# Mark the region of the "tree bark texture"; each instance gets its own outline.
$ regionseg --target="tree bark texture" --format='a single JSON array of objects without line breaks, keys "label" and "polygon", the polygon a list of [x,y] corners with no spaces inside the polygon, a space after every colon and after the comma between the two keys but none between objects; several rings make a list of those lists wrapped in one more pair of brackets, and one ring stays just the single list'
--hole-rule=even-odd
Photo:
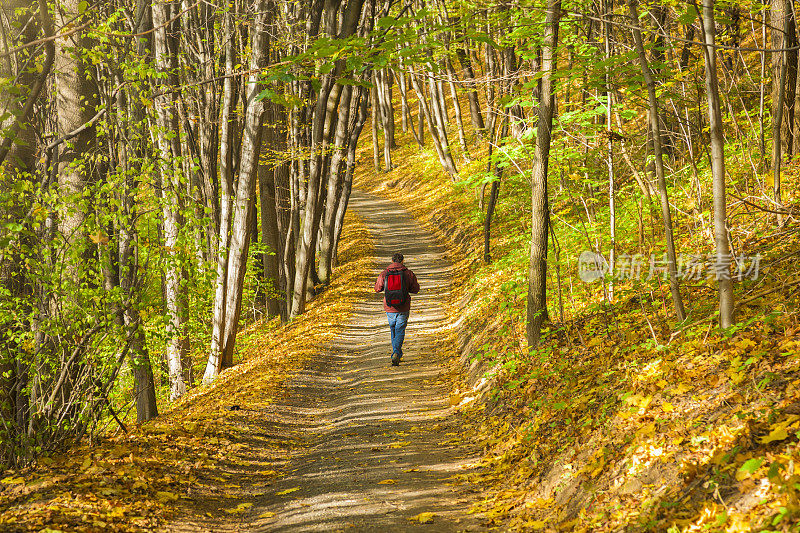
[{"label": "tree bark texture", "polygon": [[555,96],[553,76],[557,68],[557,59],[555,51],[557,45],[561,5],[561,0],[549,0],[547,9],[542,48],[542,75],[540,83],[540,96],[534,167],[532,177],[532,195],[531,244],[528,279],[527,312],[527,322],[526,333],[529,349],[537,348],[541,334],[541,327],[547,315],[546,297],[547,254],[549,219],[549,209],[547,187],[552,124]]},{"label": "tree bark texture", "polygon": [[702,13],[706,82],[705,81],[709,121],[711,148],[712,176],[713,185],[714,235],[716,255],[715,270],[718,282],[719,298],[719,324],[722,329],[732,326],[734,319],[734,300],[730,266],[731,262],[730,248],[728,237],[726,207],[724,139],[723,135],[716,60],[715,39],[714,0],[703,0]]}]

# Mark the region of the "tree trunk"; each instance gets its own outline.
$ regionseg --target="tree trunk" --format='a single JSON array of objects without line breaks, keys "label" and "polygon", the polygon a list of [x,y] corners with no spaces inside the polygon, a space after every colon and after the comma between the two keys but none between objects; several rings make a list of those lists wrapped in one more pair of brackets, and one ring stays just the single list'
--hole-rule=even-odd
[{"label": "tree trunk", "polygon": [[226,76],[223,87],[223,97],[221,113],[220,164],[221,177],[220,182],[220,220],[216,254],[217,263],[212,323],[212,333],[209,351],[209,359],[203,379],[204,383],[212,382],[218,373],[221,362],[226,313],[225,298],[227,289],[228,267],[228,254],[230,239],[230,226],[232,205],[232,198],[235,193],[232,168],[233,158],[233,136],[232,131],[235,126],[234,111],[237,98],[237,89],[232,75],[236,58],[233,36],[233,13],[228,12],[224,14],[225,42],[225,68]]},{"label": "tree trunk", "polygon": [[401,128],[404,133],[408,132],[410,122],[413,131],[413,122],[411,119],[407,96],[407,88],[405,74],[402,70],[398,69],[394,71],[394,75],[398,80],[398,84],[401,100]]},{"label": "tree trunk", "polygon": [[779,51],[772,52],[772,83],[773,121],[777,117],[782,117],[780,128],[779,143],[781,159],[785,158],[789,159],[793,155],[794,135],[793,127],[796,92],[798,57],[797,50],[787,50],[797,45],[796,23],[794,9],[790,0],[773,0],[770,8],[771,36],[772,48]]},{"label": "tree trunk", "polygon": [[370,90],[370,100],[372,109],[371,114],[371,127],[373,150],[373,161],[375,172],[377,173],[381,172],[380,153],[380,142],[378,134],[378,123],[380,112],[380,106],[378,102],[377,81],[377,77],[375,73],[372,74],[372,86]]},{"label": "tree trunk", "polygon": [[331,161],[326,194],[325,209],[320,230],[319,279],[323,285],[328,285],[331,278],[335,224],[335,217],[340,202],[345,201],[342,194],[345,170],[344,166],[348,144],[350,117],[353,111],[351,103],[357,106],[358,102],[352,102],[352,86],[345,86],[339,106],[339,114],[333,146],[333,153]]},{"label": "tree trunk", "polygon": [[465,160],[469,160],[470,156],[466,141],[462,117],[460,104],[458,100],[458,92],[456,86],[457,77],[454,71],[452,64],[449,59],[445,59],[447,70],[448,80],[448,84],[453,102],[459,141]]},{"label": "tree trunk", "polygon": [[638,28],[639,18],[635,0],[627,0],[629,11],[632,21],[634,42],[648,93],[648,115],[653,137],[654,157],[654,163],[661,202],[661,206],[667,249],[667,256],[670,281],[670,288],[676,315],[679,322],[685,321],[686,315],[680,291],[679,284],[671,214],[668,194],[666,184],[661,143],[661,133],[658,115],[658,106],[654,79],[647,60],[642,38],[641,32]]},{"label": "tree trunk", "polygon": [[359,102],[358,111],[354,124],[350,132],[350,137],[348,142],[346,166],[345,174],[343,184],[342,199],[339,203],[336,215],[334,232],[333,255],[333,260],[334,264],[338,264],[338,246],[343,226],[344,218],[348,204],[351,192],[353,176],[356,162],[356,155],[357,141],[367,118],[368,95],[365,89],[359,87],[360,98],[358,98]]},{"label": "tree trunk", "polygon": [[703,0],[703,15],[701,19],[704,43],[706,82],[706,94],[708,105],[712,167],[714,221],[714,233],[716,254],[715,267],[719,290],[719,326],[724,329],[730,327],[734,320],[733,292],[730,268],[731,260],[727,230],[724,144],[717,75],[715,40],[714,0]]},{"label": "tree trunk", "polygon": [[[278,214],[283,211],[287,185],[287,162],[283,161],[286,148],[285,123],[282,127],[282,113],[277,109],[277,105],[267,102],[267,109],[264,127],[264,144],[266,154],[262,155],[262,162],[259,167],[259,183],[262,241],[268,248],[262,256],[264,281],[268,284],[266,298],[266,309],[269,316],[283,316],[284,299],[279,297],[280,292],[285,283],[282,270],[284,247],[283,237],[288,223],[286,218]],[[285,190],[279,192],[280,187]]]},{"label": "tree trunk", "polygon": [[168,340],[166,349],[171,391],[170,396],[173,400],[187,392],[183,377],[182,359],[188,352],[188,339],[185,332],[186,309],[184,305],[183,269],[181,265],[182,258],[179,252],[179,242],[182,229],[181,210],[181,169],[177,163],[180,158],[179,130],[172,88],[177,85],[176,72],[176,51],[174,46],[173,27],[167,23],[173,18],[176,4],[171,0],[164,2],[157,2],[152,5],[154,47],[156,68],[161,75],[154,99],[157,117],[157,140],[163,189],[163,225],[166,260],[164,276],[164,292],[166,303]]},{"label": "tree trunk", "polygon": [[[612,123],[614,96],[610,71],[606,69],[605,75],[607,111],[606,116],[606,162],[608,181],[609,209],[609,236],[610,240],[609,259],[609,271],[613,274],[615,270],[616,248],[616,207],[615,203],[616,197],[613,153],[613,136]],[[611,61],[612,53],[611,41],[612,31],[610,20],[613,5],[610,0],[605,0],[603,31],[604,48],[606,61]],[[613,276],[607,285],[609,301],[613,301],[614,295]]]},{"label": "tree trunk", "polygon": [[[487,264],[491,262],[490,244],[491,226],[493,215],[499,194],[499,189],[502,177],[503,170],[497,161],[494,165],[494,174],[495,178],[491,185],[491,191],[484,222],[484,260]],[[498,147],[508,133],[508,119],[506,118],[503,123],[499,137],[497,141]],[[491,167],[492,144],[489,145],[489,166]]]},{"label": "tree trunk", "polygon": [[227,275],[224,306],[227,310],[225,314],[220,358],[209,357],[204,378],[205,382],[212,381],[222,368],[232,366],[242,302],[242,292],[252,228],[255,189],[258,178],[258,172],[263,126],[264,102],[256,97],[260,92],[260,70],[266,66],[269,56],[269,22],[272,15],[270,7],[275,5],[267,0],[258,0],[252,34],[252,51],[250,69],[246,87],[245,113],[240,152],[240,170],[235,196],[231,210],[231,227],[227,266]]},{"label": "tree trunk", "polygon": [[547,9],[542,48],[542,76],[540,82],[540,96],[534,168],[532,178],[532,196],[531,243],[527,303],[527,323],[526,334],[529,348],[537,348],[541,334],[541,327],[547,315],[546,297],[547,249],[548,241],[549,211],[547,187],[550,145],[555,94],[553,77],[557,67],[557,58],[555,51],[557,45],[561,5],[561,0],[549,0]]},{"label": "tree trunk", "polygon": [[[446,149],[444,145],[445,141],[442,141],[437,123],[430,108],[435,104],[431,103],[430,107],[426,100],[424,91],[417,78],[412,71],[410,77],[412,85],[417,95],[418,100],[424,114],[424,118],[428,122],[432,140],[441,164],[444,170],[450,175],[451,179],[455,180],[457,176],[457,172],[456,167],[448,148]],[[422,124],[422,117],[420,117],[420,124]]]},{"label": "tree trunk", "polygon": [[478,138],[481,138],[485,132],[485,126],[480,106],[478,94],[474,80],[475,76],[469,56],[462,48],[456,48],[456,55],[462,68],[463,78],[466,82],[467,94],[470,110],[470,116],[474,132]]}]

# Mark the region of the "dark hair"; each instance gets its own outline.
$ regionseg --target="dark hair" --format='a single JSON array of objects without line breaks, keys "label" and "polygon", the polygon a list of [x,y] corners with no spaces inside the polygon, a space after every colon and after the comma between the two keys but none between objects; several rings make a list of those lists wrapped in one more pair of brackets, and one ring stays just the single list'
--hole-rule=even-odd
[{"label": "dark hair", "polygon": [[395,253],[392,257],[392,262],[398,263],[402,263],[404,259],[404,258],[403,254],[398,252],[399,253]]}]

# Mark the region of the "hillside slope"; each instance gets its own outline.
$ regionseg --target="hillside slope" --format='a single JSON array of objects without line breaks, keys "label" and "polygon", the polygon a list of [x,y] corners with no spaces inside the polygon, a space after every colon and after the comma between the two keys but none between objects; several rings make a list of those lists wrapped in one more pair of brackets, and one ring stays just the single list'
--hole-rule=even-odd
[{"label": "hillside slope", "polygon": [[[503,530],[594,531],[795,531],[800,521],[798,461],[800,429],[800,327],[798,314],[797,225],[793,217],[776,229],[773,216],[759,216],[738,253],[760,259],[760,273],[736,284],[738,324],[723,334],[714,325],[715,291],[712,279],[685,285],[691,314],[687,323],[676,326],[670,315],[667,284],[658,278],[649,283],[616,282],[614,304],[604,303],[600,286],[581,283],[576,272],[578,242],[572,242],[559,219],[553,223],[562,255],[551,262],[548,294],[551,318],[542,347],[529,354],[524,340],[526,233],[525,199],[519,188],[503,189],[492,238],[493,264],[483,264],[482,211],[468,180],[454,184],[442,174],[431,151],[418,151],[410,139],[396,154],[397,167],[385,174],[361,164],[360,185],[406,206],[434,230],[454,261],[457,290],[448,313],[463,352],[452,356],[469,376],[459,394],[464,411],[480,418],[481,424],[473,436],[484,448],[483,471],[462,477],[486,492],[472,510]],[[694,221],[687,218],[677,232],[687,236],[678,243],[685,250],[697,250]],[[798,168],[792,165],[784,178],[796,196]],[[732,212],[758,214],[756,206],[735,202]]]}]

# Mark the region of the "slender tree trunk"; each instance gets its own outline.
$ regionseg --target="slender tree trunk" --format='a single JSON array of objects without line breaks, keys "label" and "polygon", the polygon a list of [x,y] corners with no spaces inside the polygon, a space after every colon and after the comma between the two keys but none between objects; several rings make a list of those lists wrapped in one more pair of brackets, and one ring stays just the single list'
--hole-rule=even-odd
[{"label": "slender tree trunk", "polygon": [[232,199],[235,192],[233,178],[233,136],[232,131],[235,125],[233,114],[237,98],[237,89],[232,75],[236,58],[233,36],[233,21],[234,13],[227,11],[224,15],[225,68],[226,76],[223,86],[223,96],[221,112],[220,163],[221,178],[220,183],[220,219],[216,255],[217,263],[212,323],[212,333],[208,361],[203,380],[206,384],[214,380],[218,373],[221,362],[226,312],[225,299],[227,289],[228,267],[228,253],[230,238]]},{"label": "slender tree trunk", "polygon": [[[503,170],[497,161],[494,165],[494,174],[495,178],[491,186],[490,196],[486,212],[484,223],[484,261],[489,264],[492,260],[490,247],[491,223],[499,194],[499,190],[503,172]],[[508,133],[508,117],[503,122],[503,123],[497,143],[499,145]],[[492,146],[490,143],[489,150],[489,165],[491,168],[491,158]]]},{"label": "slender tree trunk", "polygon": [[661,206],[667,249],[667,256],[670,281],[670,288],[676,315],[679,322],[685,321],[686,315],[680,291],[679,284],[671,214],[665,176],[661,143],[661,133],[658,115],[658,106],[654,79],[648,63],[643,43],[641,31],[638,29],[639,17],[636,6],[636,0],[627,0],[629,11],[633,25],[633,34],[635,46],[646,85],[648,96],[648,114],[650,125],[653,135],[654,163],[661,202]]},{"label": "slender tree trunk", "polygon": [[448,84],[453,102],[459,142],[465,159],[469,160],[470,156],[466,141],[462,117],[460,104],[458,100],[458,92],[456,86],[456,82],[457,78],[454,71],[452,64],[448,59],[444,59],[447,68]]},{"label": "slender tree trunk", "polygon": [[[426,118],[424,112],[424,105],[422,101],[418,99],[418,134],[416,137],[418,143],[420,147],[424,147],[425,141],[425,129],[424,127]],[[410,73],[410,77],[414,76]]]},{"label": "slender tree trunk", "polygon": [[339,114],[335,136],[326,193],[325,209],[320,230],[319,275],[320,282],[325,285],[329,284],[331,279],[335,223],[335,218],[339,203],[344,200],[342,193],[345,171],[344,166],[348,144],[350,121],[353,104],[357,106],[358,102],[352,101],[352,86],[345,86],[339,106]]},{"label": "slender tree trunk", "polygon": [[[794,101],[794,92],[789,93],[786,86],[791,83],[789,74],[792,69],[796,76],[796,53],[791,57],[788,49],[773,53],[774,74],[778,77],[773,79],[773,149],[772,160],[773,182],[773,193],[775,201],[778,205],[782,205],[781,176],[781,167],[783,156],[791,157],[792,151],[792,129]],[[772,5],[772,45],[777,49],[784,49],[790,47],[796,39],[792,39],[790,35],[794,33],[794,28],[791,3],[787,0],[775,0]],[[782,225],[782,217],[778,215],[778,224]],[[794,59],[795,64],[793,70],[790,62]]]},{"label": "slender tree trunk", "polygon": [[348,143],[346,165],[342,194],[342,199],[339,203],[336,215],[335,221],[333,249],[333,260],[334,264],[338,264],[338,246],[343,226],[346,211],[351,193],[353,176],[356,162],[356,155],[357,141],[367,118],[367,92],[364,88],[359,88],[360,95],[358,108],[353,127],[350,132]]},{"label": "slender tree trunk", "polygon": [[275,104],[268,102],[264,131],[264,142],[266,154],[262,154],[262,159],[259,169],[259,192],[261,203],[261,223],[262,241],[268,248],[262,257],[264,279],[270,286],[266,298],[266,308],[269,316],[283,316],[284,300],[278,295],[285,285],[282,265],[284,260],[283,256],[285,244],[283,240],[288,223],[286,217],[282,216],[287,198],[286,190],[288,186],[288,162],[282,161],[286,149],[285,124],[282,125],[282,114]]},{"label": "slender tree trunk", "polygon": [[775,0],[771,2],[770,13],[772,30],[771,34],[772,48],[779,51],[772,52],[773,74],[772,80],[773,124],[776,118],[781,119],[779,141],[780,157],[789,159],[793,155],[794,141],[794,114],[796,94],[798,54],[797,50],[791,49],[797,45],[795,10],[790,0]]},{"label": "slender tree trunk", "polygon": [[271,163],[261,163],[258,170],[261,225],[261,239],[266,248],[262,256],[262,267],[263,280],[267,285],[264,297],[267,316],[280,316],[280,299],[275,296],[280,284],[280,266],[282,249],[279,236],[275,194],[274,167]]},{"label": "slender tree trunk", "polygon": [[168,23],[174,16],[175,1],[169,0],[165,2],[157,2],[152,5],[153,25],[155,29],[153,37],[156,67],[161,76],[155,99],[157,126],[156,136],[158,145],[163,189],[163,225],[166,260],[164,275],[164,291],[166,303],[168,340],[166,349],[171,391],[170,396],[173,400],[187,392],[183,377],[182,359],[189,352],[185,330],[186,310],[184,304],[183,269],[181,265],[182,258],[179,252],[179,241],[182,228],[181,211],[181,181],[179,131],[174,98],[171,87],[177,86],[176,71],[176,51],[174,47],[173,27]]},{"label": "slender tree trunk", "polygon": [[401,100],[401,128],[404,133],[407,133],[409,128],[409,123],[411,123],[411,127],[413,131],[413,122],[409,119],[411,119],[407,96],[407,87],[405,73],[399,69],[394,70],[394,75],[398,80],[398,84]]},{"label": "slender tree trunk", "polygon": [[391,150],[396,147],[394,135],[394,124],[393,109],[388,96],[388,84],[386,78],[386,71],[382,69],[375,72],[377,100],[376,102],[382,128],[384,132],[384,170],[387,172],[391,171],[393,167],[391,155]]},{"label": "slender tree trunk", "polygon": [[451,179],[455,180],[457,176],[457,169],[445,141],[441,137],[441,132],[439,128],[437,119],[433,117],[433,113],[430,108],[436,104],[432,101],[430,106],[425,97],[425,93],[416,76],[412,73],[410,78],[426,120],[428,122],[432,140],[441,164],[445,171],[450,175]]},{"label": "slender tree trunk", "polygon": [[254,199],[257,180],[263,127],[264,103],[256,97],[260,92],[260,70],[266,66],[269,56],[269,22],[272,15],[271,8],[274,4],[268,0],[259,0],[256,6],[256,16],[253,27],[252,36],[251,73],[248,78],[246,89],[245,111],[240,154],[240,172],[231,212],[231,227],[226,286],[224,305],[226,310],[221,348],[221,358],[215,361],[213,357],[209,358],[204,378],[205,382],[213,380],[222,368],[232,366],[242,302],[244,276],[246,271],[248,253],[252,231]]},{"label": "slender tree trunk", "polygon": [[380,112],[380,104],[378,103],[377,86],[377,77],[375,73],[372,74],[372,86],[370,90],[370,100],[372,109],[371,116],[371,126],[373,149],[373,160],[374,168],[376,173],[381,172],[380,153],[380,142],[378,134],[378,123]]},{"label": "slender tree trunk", "polygon": [[720,328],[729,328],[734,322],[734,299],[730,268],[731,260],[727,229],[724,143],[717,76],[715,41],[714,0],[703,0],[702,16],[706,79],[706,94],[708,105],[712,166],[715,247],[716,251],[715,270],[718,280],[719,296]]},{"label": "slender tree trunk", "polygon": [[456,48],[456,54],[462,69],[463,77],[466,82],[467,94],[470,110],[470,116],[473,128],[477,138],[482,137],[485,132],[485,127],[483,117],[480,107],[478,94],[474,80],[475,76],[469,56],[462,48]]},{"label": "slender tree trunk", "polygon": [[554,76],[557,66],[557,58],[555,51],[557,45],[561,7],[561,0],[549,0],[547,9],[542,48],[542,76],[540,82],[540,92],[539,113],[535,151],[535,160],[532,178],[532,193],[531,246],[529,268],[527,304],[527,323],[526,334],[529,347],[534,348],[538,345],[541,333],[541,327],[547,316],[546,297],[547,249],[548,242],[549,212],[547,185],[553,112],[555,103]]}]

